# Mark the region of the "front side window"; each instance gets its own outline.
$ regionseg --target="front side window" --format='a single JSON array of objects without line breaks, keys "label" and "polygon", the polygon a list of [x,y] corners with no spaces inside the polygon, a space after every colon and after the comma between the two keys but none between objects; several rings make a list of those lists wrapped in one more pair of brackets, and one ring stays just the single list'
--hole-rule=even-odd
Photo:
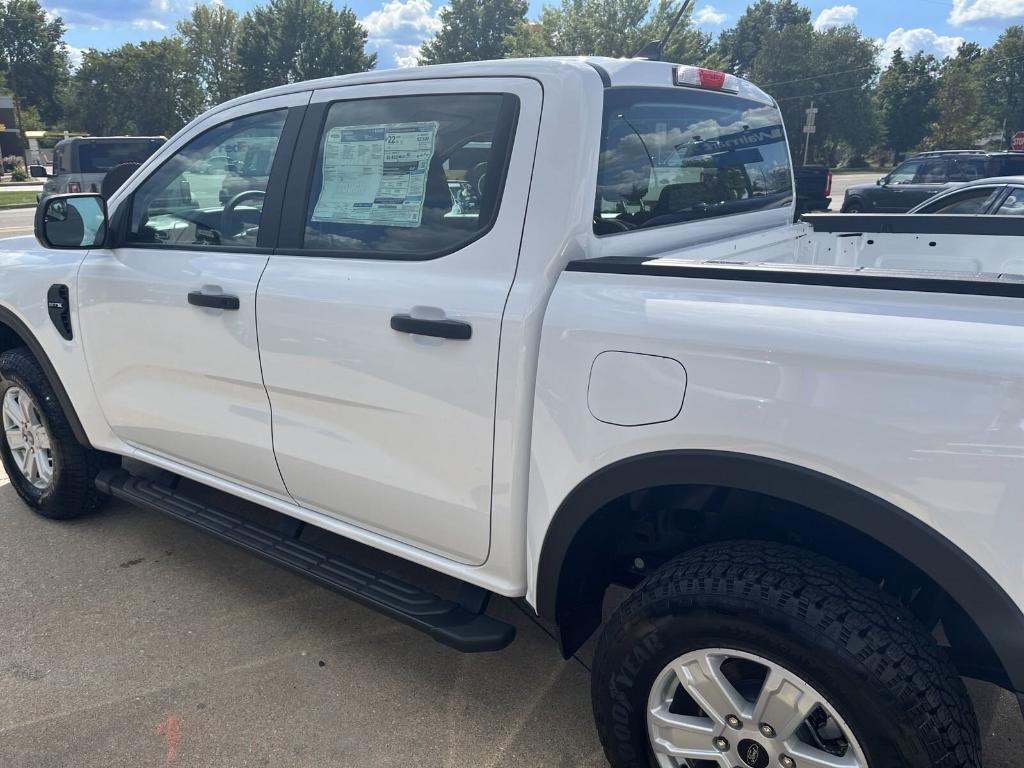
[{"label": "front side window", "polygon": [[792,203],[792,175],[781,115],[776,107],[737,96],[686,89],[646,88],[606,89],[604,122],[598,174],[594,224],[595,234],[601,235],[747,212],[786,207]]},{"label": "front side window", "polygon": [[989,203],[1002,188],[998,187],[979,187],[944,197],[921,208],[917,213],[936,214],[949,214],[970,215],[982,213],[987,207]]},{"label": "front side window", "polygon": [[893,170],[887,178],[887,183],[891,185],[898,185],[914,183],[923,165],[922,161],[906,161]]},{"label": "front side window", "polygon": [[133,196],[127,241],[134,243],[152,243],[190,247],[255,246],[271,167],[286,117],[286,109],[247,116],[218,125],[190,141],[138,187]]},{"label": "front side window", "polygon": [[1014,187],[999,207],[995,214],[1002,216],[1024,216],[1024,188],[1020,187]]},{"label": "front side window", "polygon": [[304,226],[303,249],[338,255],[417,259],[429,258],[458,250],[485,233],[494,221],[504,184],[504,175],[518,112],[518,99],[513,95],[477,93],[387,97],[334,103],[328,110],[317,153]]}]

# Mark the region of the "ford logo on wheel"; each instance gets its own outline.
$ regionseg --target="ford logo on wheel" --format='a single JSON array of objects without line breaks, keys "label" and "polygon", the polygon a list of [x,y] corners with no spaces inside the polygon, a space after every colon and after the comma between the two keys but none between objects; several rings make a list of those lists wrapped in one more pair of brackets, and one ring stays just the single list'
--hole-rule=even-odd
[{"label": "ford logo on wheel", "polygon": [[770,761],[768,751],[761,745],[757,742],[750,739],[745,739],[738,744],[738,752],[745,764],[751,768],[767,768]]}]

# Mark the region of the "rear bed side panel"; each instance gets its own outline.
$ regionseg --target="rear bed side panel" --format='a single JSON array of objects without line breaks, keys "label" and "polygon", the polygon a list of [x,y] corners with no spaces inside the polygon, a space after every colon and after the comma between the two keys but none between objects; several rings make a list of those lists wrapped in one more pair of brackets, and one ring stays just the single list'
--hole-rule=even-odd
[{"label": "rear bed side panel", "polygon": [[[1021,545],[1024,537],[1024,349],[1024,299],[674,277],[565,272],[551,297],[542,338],[533,425],[528,530],[529,599],[536,604],[538,561],[553,514],[575,486],[600,469],[632,456],[672,450],[725,451],[784,462],[839,480],[906,511],[966,553],[1024,610]],[[675,420],[625,428],[596,420],[588,408],[588,381],[595,357],[610,349],[677,359],[686,370],[685,403]],[[638,381],[629,396],[645,397],[644,381]]]}]

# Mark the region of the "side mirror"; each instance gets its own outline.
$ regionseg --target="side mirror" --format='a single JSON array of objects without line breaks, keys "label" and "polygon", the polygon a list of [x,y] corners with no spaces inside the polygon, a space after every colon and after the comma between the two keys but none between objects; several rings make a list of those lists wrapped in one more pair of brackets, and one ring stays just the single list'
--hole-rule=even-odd
[{"label": "side mirror", "polygon": [[44,166],[40,165],[29,165],[28,171],[31,178],[48,178],[49,174]]},{"label": "side mirror", "polygon": [[102,195],[91,193],[58,195],[46,198],[37,206],[35,217],[35,235],[39,243],[46,248],[75,249],[87,249],[99,247],[105,242],[108,225],[106,205]]},{"label": "side mirror", "polygon": [[876,185],[879,186],[883,187],[887,185],[888,181],[888,176],[880,178],[876,181]]}]

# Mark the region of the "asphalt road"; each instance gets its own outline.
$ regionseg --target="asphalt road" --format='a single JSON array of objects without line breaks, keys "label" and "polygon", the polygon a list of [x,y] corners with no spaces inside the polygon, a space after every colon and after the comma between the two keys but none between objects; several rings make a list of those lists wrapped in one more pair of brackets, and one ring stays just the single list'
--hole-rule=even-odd
[{"label": "asphalt road", "polygon": [[[518,639],[502,653],[462,656],[408,628],[158,514],[115,503],[91,518],[61,524],[32,515],[0,476],[0,766],[7,768],[246,768],[301,768],[403,766],[460,768],[605,765],[591,720],[588,671],[579,661],[562,661],[552,640],[507,600],[494,600],[490,612],[518,625]],[[1024,731],[1014,700],[978,685],[989,768],[1019,768]],[[373,553],[376,565],[407,574],[416,568]]]},{"label": "asphalt road", "polygon": [[35,212],[34,208],[21,208],[0,210],[0,238],[28,234],[32,233]]},{"label": "asphalt road", "polygon": [[884,174],[878,171],[870,173],[842,174],[833,175],[832,191],[831,195],[832,203],[829,210],[834,211],[839,211],[842,205],[846,189],[856,184],[873,183]]}]

